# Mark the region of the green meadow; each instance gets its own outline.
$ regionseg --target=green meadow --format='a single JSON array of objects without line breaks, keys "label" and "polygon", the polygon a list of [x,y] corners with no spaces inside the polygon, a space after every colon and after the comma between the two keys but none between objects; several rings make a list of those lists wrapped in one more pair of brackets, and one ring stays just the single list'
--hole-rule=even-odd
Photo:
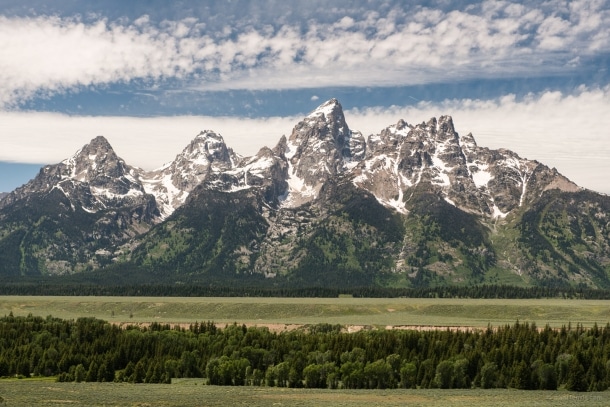
[{"label": "green meadow", "polygon": [[524,391],[508,389],[437,390],[336,390],[253,387],[223,387],[202,385],[202,379],[182,380],[170,385],[151,384],[101,383],[58,383],[42,380],[0,380],[0,406],[132,406],[136,407],[153,406],[289,406],[315,407],[322,406],[382,406],[386,407],[411,406],[493,406],[497,407],[512,406],[608,406],[609,392],[595,393],[575,393],[564,391]]},{"label": "green meadow", "polygon": [[605,326],[610,320],[610,301],[601,300],[547,299],[443,299],[391,298],[270,298],[226,297],[85,297],[69,296],[65,297],[37,296],[0,296],[0,315],[8,315],[11,311],[15,316],[35,315],[45,317],[49,315],[65,319],[75,319],[81,317],[94,317],[117,323],[124,322],[143,323],[154,322],[183,324],[198,321],[213,321],[219,323],[274,324],[312,324],[325,323],[347,325],[368,325],[378,327],[407,325],[484,327],[490,324],[494,326],[514,323],[515,321],[535,323],[541,328],[547,324],[553,327],[579,323],[586,327],[594,325]]}]

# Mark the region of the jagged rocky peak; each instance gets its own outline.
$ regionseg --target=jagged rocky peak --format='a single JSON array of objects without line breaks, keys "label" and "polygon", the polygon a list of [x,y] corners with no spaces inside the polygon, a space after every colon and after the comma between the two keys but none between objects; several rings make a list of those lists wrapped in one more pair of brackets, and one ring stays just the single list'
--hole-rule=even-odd
[{"label": "jagged rocky peak", "polygon": [[269,201],[277,200],[275,199],[284,192],[287,186],[285,180],[287,176],[286,172],[287,168],[286,162],[281,156],[276,149],[271,149],[263,146],[255,156],[248,159],[244,159],[239,171],[243,173],[243,184],[246,188],[255,187],[266,187],[268,190],[265,195]]},{"label": "jagged rocky peak", "polygon": [[285,205],[297,206],[316,198],[321,187],[330,178],[340,173],[353,161],[354,157],[364,156],[366,150],[364,139],[360,133],[352,134],[346,123],[341,104],[334,98],[321,105],[309,114],[295,126],[285,145],[278,144],[277,150],[283,150],[284,156],[288,162],[288,190],[284,200]]},{"label": "jagged rocky peak", "polygon": [[146,192],[154,195],[161,212],[162,218],[169,216],[174,210],[183,205],[192,190],[197,186],[210,178],[214,174],[219,174],[233,169],[235,165],[241,158],[226,146],[224,139],[221,135],[212,130],[203,130],[193,139],[174,160],[166,164],[162,167],[143,176],[142,181]]},{"label": "jagged rocky peak", "polygon": [[71,157],[61,162],[70,173],[63,176],[67,175],[74,180],[84,182],[89,182],[99,177],[108,178],[117,178],[125,175],[127,169],[124,161],[117,156],[112,147],[106,138],[102,136],[98,136],[89,143],[84,146]]},{"label": "jagged rocky peak", "polygon": [[131,208],[135,217],[150,221],[159,214],[150,197],[146,195],[140,181],[142,170],[128,165],[121,158],[117,156],[110,144],[103,136],[98,136],[80,149],[71,157],[57,164],[44,166],[35,178],[22,187],[14,191],[8,203],[17,201],[31,195],[45,195],[54,191],[59,191],[69,200],[71,209],[80,208],[91,213],[108,210],[120,210]]},{"label": "jagged rocky peak", "polygon": [[395,126],[396,131],[400,131],[408,127],[409,127],[408,123],[402,119],[399,119],[399,120]]},{"label": "jagged rocky peak", "polygon": [[332,98],[319,106],[306,116],[305,120],[317,120],[321,118],[328,123],[332,123],[334,121],[344,121],[344,119],[342,107],[338,100],[334,98]]},{"label": "jagged rocky peak", "polygon": [[288,143],[287,139],[285,135],[282,135],[280,139],[276,145],[273,149],[273,153],[279,156],[285,157],[286,152],[287,148],[287,143]]},{"label": "jagged rocky peak", "polygon": [[345,139],[349,134],[349,129],[346,123],[341,104],[335,99],[331,99],[321,105],[310,113],[299,123],[295,127],[292,134],[289,139],[290,143],[297,146],[310,143],[314,143],[318,140],[332,141],[341,149],[346,141]]},{"label": "jagged rocky peak", "polygon": [[116,196],[128,192],[133,188],[141,192],[135,182],[134,176],[137,177],[135,170],[127,166],[123,160],[118,157],[106,139],[102,136],[98,136],[78,150],[74,155],[57,164],[47,165],[42,168],[34,179],[12,192],[2,204],[3,207],[34,194],[44,194],[56,189],[60,191],[76,205],[86,207],[92,211],[100,208],[93,208],[100,194]]},{"label": "jagged rocky peak", "polygon": [[200,164],[205,164],[218,162],[223,163],[231,163],[231,151],[226,145],[221,135],[211,130],[204,130],[199,133],[183,151],[181,155],[187,160]]},{"label": "jagged rocky peak", "polygon": [[[116,206],[127,205],[148,205],[148,198],[144,198],[145,192],[139,180],[141,170],[128,166],[121,158],[117,156],[110,144],[103,136],[98,136],[78,151],[70,158],[59,164],[62,179],[53,187],[59,189],[75,203],[79,204],[87,211],[94,212]],[[151,217],[155,210],[152,208]],[[50,175],[54,171],[48,171]]]},{"label": "jagged rocky peak", "polygon": [[289,138],[285,141],[280,140],[276,150],[284,152],[286,158],[298,167],[298,161],[306,156],[311,156],[315,161],[324,158],[325,163],[329,164],[326,172],[333,174],[342,169],[344,165],[349,166],[351,162],[358,161],[364,158],[367,149],[365,139],[360,132],[352,132],[347,125],[341,104],[335,99],[330,99],[311,112],[300,122],[294,128]]},{"label": "jagged rocky peak", "polygon": [[420,124],[413,127],[409,135],[416,137],[421,141],[442,142],[450,140],[453,140],[457,142],[458,136],[453,124],[453,120],[451,116],[444,115],[439,117],[438,119],[434,117],[427,122],[423,122]]},{"label": "jagged rocky peak", "polygon": [[470,154],[475,153],[478,148],[476,141],[473,136],[472,133],[468,133],[467,135],[463,136],[459,135],[459,142],[469,162],[471,161],[471,157]]},{"label": "jagged rocky peak", "polygon": [[457,134],[455,130],[452,117],[448,115],[443,115],[438,119],[437,124],[438,131],[442,133],[457,136]]},{"label": "jagged rocky peak", "polygon": [[[221,171],[230,170],[233,166],[236,160],[240,158],[229,148],[226,145],[221,135],[211,130],[204,130],[199,133],[183,150],[174,160],[163,167],[160,172],[170,172],[176,177],[173,181],[178,181],[178,178],[186,180],[200,182],[203,176],[207,175],[211,171]],[[174,186],[181,187],[178,183],[174,182]]]},{"label": "jagged rocky peak", "polygon": [[105,137],[100,135],[93,139],[80,150],[79,152],[95,153],[99,151],[103,152],[113,150],[111,145]]},{"label": "jagged rocky peak", "polygon": [[366,154],[367,158],[371,157],[378,154],[395,154],[401,143],[411,129],[412,127],[401,118],[397,123],[384,129],[378,134],[373,134],[369,135],[365,145],[367,150]]}]

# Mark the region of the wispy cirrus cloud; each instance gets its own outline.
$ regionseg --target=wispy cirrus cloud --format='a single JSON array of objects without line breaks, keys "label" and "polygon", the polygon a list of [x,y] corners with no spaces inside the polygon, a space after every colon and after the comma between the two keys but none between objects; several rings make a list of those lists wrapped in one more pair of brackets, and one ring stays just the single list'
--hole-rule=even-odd
[{"label": "wispy cirrus cloud", "polygon": [[406,7],[401,2],[381,12],[370,9],[346,14],[331,21],[314,19],[297,24],[286,18],[277,24],[247,25],[236,31],[230,28],[231,21],[222,29],[211,30],[205,21],[195,18],[156,22],[145,15],[133,20],[83,19],[79,17],[0,17],[0,107],[17,106],[27,100],[85,88],[141,81],[143,86],[159,86],[168,81],[174,86],[199,90],[262,89],[293,89],[332,86],[394,86],[487,77],[554,74],[575,68],[582,59],[610,51],[610,11],[606,1],[551,1],[533,6],[493,0],[475,4],[461,9],[428,8],[420,6]]}]

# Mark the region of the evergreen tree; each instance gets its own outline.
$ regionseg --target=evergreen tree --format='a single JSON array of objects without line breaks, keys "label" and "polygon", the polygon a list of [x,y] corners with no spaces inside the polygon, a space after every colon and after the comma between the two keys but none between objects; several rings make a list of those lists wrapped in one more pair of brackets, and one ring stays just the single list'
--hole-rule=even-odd
[{"label": "evergreen tree", "polygon": [[531,370],[523,360],[514,367],[512,377],[511,386],[517,389],[524,390],[532,389],[531,380]]},{"label": "evergreen tree", "polygon": [[86,380],[86,377],[87,373],[83,365],[82,364],[78,364],[75,369],[74,378],[76,382],[81,382]]},{"label": "evergreen tree", "polygon": [[391,386],[392,368],[385,360],[381,359],[367,364],[364,368],[364,375],[368,382],[367,388],[380,389],[385,389]]},{"label": "evergreen tree", "polygon": [[99,366],[96,360],[94,360],[94,361],[90,363],[85,379],[86,382],[94,382],[98,380],[98,376]]},{"label": "evergreen tree", "polygon": [[557,373],[554,366],[551,364],[546,363],[539,367],[538,369],[539,385],[539,389],[544,390],[557,390],[558,385],[557,378]]},{"label": "evergreen tree", "polygon": [[130,378],[129,379],[130,382],[135,383],[143,383],[145,379],[146,375],[145,364],[143,360],[142,359],[137,362],[135,366],[132,374]]},{"label": "evergreen tree", "polygon": [[469,360],[462,358],[455,361],[454,365],[454,369],[453,388],[471,388],[471,380],[468,374]]},{"label": "evergreen tree", "polygon": [[493,362],[485,363],[481,369],[481,388],[488,389],[497,387],[498,375],[498,366]]},{"label": "evergreen tree", "polygon": [[586,381],[584,368],[577,357],[572,357],[569,368],[567,376],[566,389],[572,391],[582,392],[587,391],[588,387],[588,383]]}]

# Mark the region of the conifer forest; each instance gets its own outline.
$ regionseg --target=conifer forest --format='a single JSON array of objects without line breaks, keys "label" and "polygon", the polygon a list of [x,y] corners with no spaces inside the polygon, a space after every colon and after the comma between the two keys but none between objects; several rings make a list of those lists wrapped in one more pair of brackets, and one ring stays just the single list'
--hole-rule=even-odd
[{"label": "conifer forest", "polygon": [[99,382],[170,383],[173,378],[200,378],[207,385],[348,389],[429,388],[501,388],[585,391],[604,391],[610,383],[610,324],[603,327],[564,326],[558,329],[519,322],[485,329],[443,330],[389,330],[371,329],[348,333],[339,325],[324,324],[312,325],[296,330],[274,332],[265,327],[252,327],[236,324],[219,327],[211,322],[194,323],[187,327],[153,323],[147,326],[121,326],[93,318],[66,320],[50,317],[9,315],[0,318],[0,377],[55,376],[58,381]]}]

